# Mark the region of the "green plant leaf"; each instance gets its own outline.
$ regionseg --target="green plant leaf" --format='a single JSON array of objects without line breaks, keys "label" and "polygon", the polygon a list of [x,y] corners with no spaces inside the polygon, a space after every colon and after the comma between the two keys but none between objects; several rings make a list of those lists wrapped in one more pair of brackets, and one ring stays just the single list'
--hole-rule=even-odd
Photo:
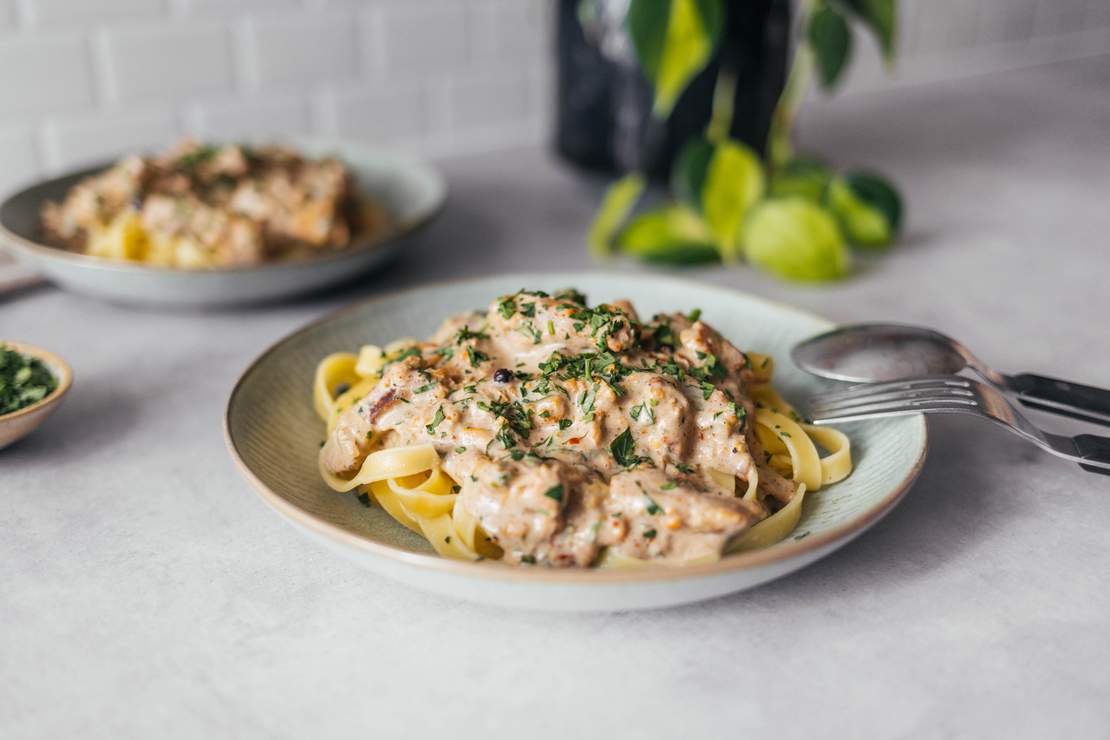
[{"label": "green plant leaf", "polygon": [[728,262],[738,257],[742,223],[749,210],[763,195],[765,184],[763,169],[758,156],[746,146],[730,141],[718,145],[710,161],[702,191],[701,203],[704,216],[721,247],[722,257]]},{"label": "green plant leaf", "polygon": [[878,41],[884,57],[888,63],[892,61],[895,53],[897,20],[897,8],[895,0],[845,0],[846,4],[874,34]]},{"label": "green plant leaf", "polygon": [[846,179],[837,177],[830,182],[827,192],[827,205],[836,218],[845,236],[853,246],[874,249],[889,245],[893,236],[893,230],[884,213],[857,195]]},{"label": "green plant leaf", "polygon": [[671,187],[675,197],[693,207],[701,209],[701,195],[715,147],[710,141],[702,137],[694,137],[687,141],[679,151],[672,166]]},{"label": "green plant leaf", "polygon": [[823,2],[813,13],[808,22],[807,37],[810,45],[814,51],[819,80],[826,90],[835,86],[847,64],[852,51],[852,40],[851,31],[846,18],[836,7]]},{"label": "green plant leaf", "polygon": [[894,185],[884,177],[874,172],[858,171],[850,171],[845,175],[845,179],[857,197],[882,211],[893,232],[897,232],[900,228],[903,216],[903,201]]},{"label": "green plant leaf", "polygon": [[654,114],[660,117],[666,117],[687,85],[709,62],[720,40],[724,19],[723,0],[631,0],[627,17],[627,28],[642,70],[654,87]]},{"label": "green plant leaf", "polygon": [[614,237],[628,218],[645,189],[646,181],[641,173],[631,173],[616,181],[607,189],[598,212],[590,226],[587,239],[590,251],[596,257],[608,256],[612,249]]},{"label": "green plant leaf", "polygon": [[737,142],[725,141],[715,145],[699,137],[687,143],[676,160],[672,182],[672,187],[677,197],[698,210],[703,216],[726,262],[738,257],[741,225],[750,207],[762,197],[765,186],[763,168],[757,155],[749,148]]},{"label": "green plant leaf", "polygon": [[827,210],[803,198],[793,198],[765,200],[754,208],[744,227],[744,242],[745,254],[749,261],[774,275],[791,280],[816,282],[834,280],[847,274],[850,264],[850,256],[836,221]]},{"label": "green plant leaf", "polygon": [[820,161],[808,159],[797,159],[790,162],[772,176],[768,190],[771,197],[782,197],[799,196],[816,203],[824,202],[826,188],[833,176],[832,170]]},{"label": "green plant leaf", "polygon": [[715,261],[720,258],[717,249],[713,242],[713,236],[706,225],[694,211],[682,205],[674,204],[641,214],[632,220],[618,238],[618,246],[629,254],[648,261],[676,264],[691,264]]}]

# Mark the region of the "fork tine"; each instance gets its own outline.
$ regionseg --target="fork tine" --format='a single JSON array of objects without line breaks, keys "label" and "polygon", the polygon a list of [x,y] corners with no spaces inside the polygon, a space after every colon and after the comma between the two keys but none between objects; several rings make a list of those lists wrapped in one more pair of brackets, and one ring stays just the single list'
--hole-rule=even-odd
[{"label": "fork tine", "polygon": [[920,399],[872,404],[841,409],[834,409],[813,414],[812,421],[816,425],[838,423],[848,421],[925,413],[948,412],[974,412],[978,407],[974,399],[961,398],[963,399]]},{"label": "fork tine", "polygon": [[960,376],[942,375],[905,380],[876,383],[868,383],[858,384],[846,389],[820,394],[813,397],[813,401],[819,401],[829,398],[837,399],[890,391],[901,390],[932,388],[955,387],[970,388],[971,380]]},{"label": "fork tine", "polygon": [[938,400],[964,398],[974,398],[972,390],[960,387],[941,386],[941,387],[904,390],[897,390],[860,394],[821,397],[811,402],[810,409],[815,413],[832,410],[838,410],[879,403],[915,400]]}]

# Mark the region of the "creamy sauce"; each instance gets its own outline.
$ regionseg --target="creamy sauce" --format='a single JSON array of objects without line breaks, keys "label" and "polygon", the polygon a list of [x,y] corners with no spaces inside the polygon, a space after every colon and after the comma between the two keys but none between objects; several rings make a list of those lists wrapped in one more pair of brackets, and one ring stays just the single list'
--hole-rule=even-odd
[{"label": "creamy sauce", "polygon": [[[427,341],[397,353],[370,394],[343,413],[320,455],[325,468],[340,476],[354,473],[373,449],[429,443],[437,447],[444,469],[460,485],[459,502],[504,551],[506,561],[567,566],[590,566],[606,546],[628,557],[682,561],[720,554],[729,542],[770,513],[761,502],[741,498],[752,470],[758,470],[761,489],[782,503],[792,499],[797,486],[763,464],[763,451],[754,432],[754,406],[745,391],[753,376],[747,356],[705,323],[680,314],[661,314],[644,323],[626,301],[589,308],[573,290],[553,296],[525,291],[496,300],[487,311],[452,317]],[[737,480],[735,489],[722,481]]]}]

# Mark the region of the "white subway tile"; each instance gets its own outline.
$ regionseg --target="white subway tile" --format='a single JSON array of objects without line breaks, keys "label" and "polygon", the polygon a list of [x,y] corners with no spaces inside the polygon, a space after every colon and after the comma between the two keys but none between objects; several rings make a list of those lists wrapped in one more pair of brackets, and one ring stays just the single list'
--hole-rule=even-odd
[{"label": "white subway tile", "polygon": [[27,184],[40,173],[41,167],[33,132],[28,126],[10,129],[0,130],[0,162],[4,163],[0,170],[0,193],[8,193],[13,189]]},{"label": "white subway tile", "polygon": [[449,124],[453,130],[465,130],[471,128],[480,128],[525,119],[528,114],[528,92],[527,77],[522,74],[487,75],[466,79],[452,78],[447,88],[447,96],[449,108]]},{"label": "white subway tile", "polygon": [[355,138],[378,142],[411,141],[424,135],[428,130],[428,108],[424,90],[415,85],[399,85],[387,88],[331,92],[327,97],[330,108],[327,128],[330,132],[345,138]]},{"label": "white subway tile", "polygon": [[249,19],[245,36],[246,52],[250,62],[250,81],[260,88],[271,88],[353,78],[358,71],[357,24],[353,13],[348,12],[282,14],[271,17],[253,17]]},{"label": "white subway tile", "polygon": [[[380,40],[384,47],[385,75],[391,79],[447,74],[467,65],[471,60],[470,42],[471,22],[468,2],[453,2],[433,5],[394,3],[382,6],[383,28]],[[363,43],[374,44],[378,39],[368,39]]]},{"label": "white subway tile", "polygon": [[554,5],[543,0],[483,0],[475,9],[476,20],[474,34],[475,39],[488,38],[488,48],[482,47],[476,52],[480,57],[491,56],[497,59],[522,59],[535,58],[542,54],[551,53],[553,30],[552,9]]},{"label": "white subway tile", "polygon": [[191,131],[201,138],[221,140],[300,134],[308,133],[311,128],[307,102],[297,97],[201,103],[195,106],[191,116],[192,124]]},{"label": "white subway tile", "polygon": [[59,35],[6,38],[0,41],[0,113],[0,119],[87,107],[94,100],[93,81],[90,72],[90,58],[86,41],[76,33]]},{"label": "white subway tile", "polygon": [[83,26],[129,18],[153,17],[164,13],[166,9],[166,0],[24,0],[28,22],[35,27]]},{"label": "white subway tile", "polygon": [[145,112],[105,114],[50,120],[45,126],[46,156],[49,169],[55,172],[72,167],[112,158],[131,152],[162,149],[171,144],[181,133],[176,117],[169,111],[149,111]]},{"label": "white subway tile", "polygon": [[5,32],[16,27],[18,18],[16,10],[16,0],[0,0],[0,32]]},{"label": "white subway tile", "polygon": [[227,30],[220,25],[177,22],[172,24],[142,25],[113,28],[104,32],[102,39],[106,64],[105,86],[113,100],[122,103],[151,99],[173,100],[197,94],[229,91],[234,83],[230,38]]},{"label": "white subway tile", "polygon": [[183,14],[210,15],[230,15],[248,12],[269,12],[295,9],[301,5],[300,0],[174,0]]}]

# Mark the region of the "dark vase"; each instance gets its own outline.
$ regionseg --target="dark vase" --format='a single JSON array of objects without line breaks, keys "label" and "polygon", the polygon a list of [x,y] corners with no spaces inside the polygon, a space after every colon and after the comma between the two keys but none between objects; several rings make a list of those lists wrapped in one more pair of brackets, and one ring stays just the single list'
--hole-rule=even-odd
[{"label": "dark vase", "polygon": [[604,3],[608,0],[559,0],[557,27],[557,115],[555,143],[559,155],[578,166],[608,172],[624,172],[639,168],[657,178],[666,177],[676,153],[685,141],[704,132],[710,117],[717,70],[723,65],[736,71],[737,81],[730,135],[763,153],[773,112],[784,85],[788,53],[790,13],[787,0],[726,0],[726,24],[720,46],[713,60],[682,94],[666,124],[651,123],[652,90],[629,54],[614,53],[596,29],[585,30],[579,18],[581,2]]}]

